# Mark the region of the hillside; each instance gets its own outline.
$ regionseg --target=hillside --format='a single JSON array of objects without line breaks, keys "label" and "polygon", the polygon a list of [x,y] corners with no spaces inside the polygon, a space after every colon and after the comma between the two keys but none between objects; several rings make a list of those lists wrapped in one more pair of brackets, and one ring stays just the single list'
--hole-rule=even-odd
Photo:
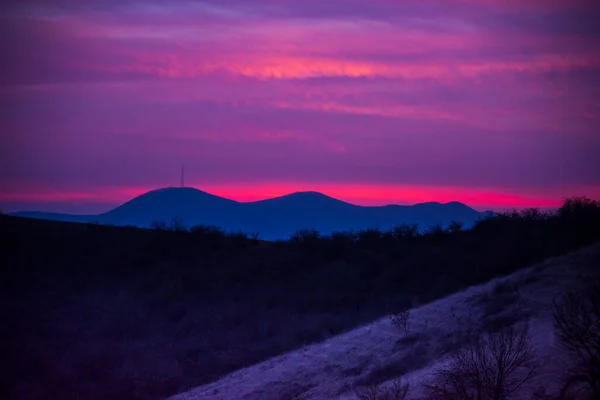
[{"label": "hillside", "polygon": [[449,295],[600,240],[600,204],[582,199],[568,199],[556,213],[548,215],[529,210],[519,213],[509,213],[478,221],[472,229],[433,230],[422,234],[406,226],[391,232],[369,231],[328,236],[298,235],[287,241],[269,242],[239,234],[228,235],[213,229],[179,230],[149,229],[50,221],[0,215],[0,237],[5,238],[0,253],[0,312],[3,362],[0,367],[0,398],[18,400],[44,397],[48,392],[61,399],[157,400],[217,381],[234,372],[356,329],[417,302],[425,305]]},{"label": "hillside", "polygon": [[[447,362],[449,352],[463,345],[468,331],[474,329],[481,333],[496,331],[522,321],[518,308],[523,307],[523,318],[530,321],[530,336],[540,367],[537,375],[515,398],[529,398],[540,385],[554,392],[563,378],[563,373],[568,361],[564,350],[557,345],[554,337],[551,313],[554,299],[566,291],[581,289],[581,279],[600,281],[600,243],[561,257],[553,258],[505,277],[492,280],[411,310],[411,336],[404,338],[400,330],[392,325],[388,316],[377,321],[318,343],[273,358],[230,374],[217,381],[169,398],[172,400],[216,400],[243,399],[249,400],[312,399],[356,399],[354,388],[381,383],[382,389],[390,388],[397,377],[402,376],[411,384],[410,399],[423,397],[421,385],[431,382],[436,370]],[[520,304],[515,303],[519,294]]]},{"label": "hillside", "polygon": [[260,201],[242,203],[220,197],[192,188],[165,188],[151,191],[141,195],[112,210],[102,214],[82,216],[34,212],[18,212],[10,215],[25,217],[74,222],[93,222],[121,226],[151,227],[154,222],[170,223],[177,217],[185,226],[204,225],[215,226],[227,231],[257,233],[265,240],[286,239],[300,229],[315,229],[322,234],[328,234],[334,231],[358,230],[374,228],[387,230],[402,224],[418,224],[423,229],[436,225],[446,226],[453,221],[459,221],[468,227],[487,214],[478,212],[460,203],[424,203],[411,206],[401,206],[395,205],[375,207],[358,206],[338,200],[316,192],[300,192]]}]

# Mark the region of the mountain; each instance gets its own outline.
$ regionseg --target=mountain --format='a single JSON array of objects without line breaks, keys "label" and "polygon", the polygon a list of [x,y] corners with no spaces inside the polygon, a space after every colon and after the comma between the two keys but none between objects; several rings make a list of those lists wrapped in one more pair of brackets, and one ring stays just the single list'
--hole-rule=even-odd
[{"label": "mountain", "polygon": [[250,202],[239,202],[217,196],[192,188],[162,188],[145,193],[105,213],[97,215],[74,215],[36,212],[19,212],[10,214],[17,216],[75,222],[96,222],[104,224],[150,227],[153,221],[169,222],[178,216],[186,226],[200,225],[214,225],[230,231],[258,232],[261,238],[269,240],[286,238],[299,229],[315,229],[324,234],[340,231],[376,228],[386,230],[402,224],[418,224],[423,229],[436,224],[444,226],[453,221],[462,221],[468,228],[478,219],[487,215],[458,202],[442,203],[432,202],[416,204],[411,206],[396,205],[378,206],[359,206],[336,199],[317,192],[299,192],[265,200]]},{"label": "mountain", "polygon": [[166,188],[154,190],[141,195],[106,213],[99,216],[99,222],[117,225],[132,225],[146,227],[153,221],[160,221],[169,222],[176,216],[180,217],[185,222],[196,224],[219,225],[226,223],[235,216],[236,210],[240,203],[204,192],[193,188]]}]

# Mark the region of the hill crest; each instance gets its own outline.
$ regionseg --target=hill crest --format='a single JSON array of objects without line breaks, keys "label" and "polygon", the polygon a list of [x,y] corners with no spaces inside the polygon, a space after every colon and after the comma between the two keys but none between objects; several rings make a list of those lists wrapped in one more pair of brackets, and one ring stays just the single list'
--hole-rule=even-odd
[{"label": "hill crest", "polygon": [[32,212],[12,213],[17,216],[76,222],[87,222],[96,221],[101,224],[130,225],[141,227],[151,227],[154,221],[169,223],[175,218],[179,218],[186,226],[201,225],[212,225],[228,231],[258,232],[261,238],[269,240],[287,238],[299,229],[315,229],[324,234],[329,234],[334,231],[362,230],[375,228],[385,230],[404,224],[418,224],[424,229],[431,225],[446,225],[453,221],[461,221],[468,227],[485,215],[459,202],[440,203],[432,202],[409,205],[361,206],[340,200],[316,191],[302,191],[258,201],[240,202],[222,197],[191,187],[167,187],[148,191],[102,214],[81,216],[75,215]]}]

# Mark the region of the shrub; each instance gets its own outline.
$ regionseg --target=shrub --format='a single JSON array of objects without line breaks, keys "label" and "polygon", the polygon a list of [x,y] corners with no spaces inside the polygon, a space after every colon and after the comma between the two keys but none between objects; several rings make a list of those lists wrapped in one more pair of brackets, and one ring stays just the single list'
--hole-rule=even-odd
[{"label": "shrub", "polygon": [[392,231],[396,238],[406,240],[410,240],[414,239],[419,236],[419,228],[418,224],[406,224],[395,227]]},{"label": "shrub", "polygon": [[205,225],[195,225],[190,228],[190,232],[199,235],[206,235],[210,236],[212,235],[225,236],[224,232],[221,228],[213,226]]},{"label": "shrub", "polygon": [[259,240],[260,234],[257,232],[252,232],[247,234],[248,238],[253,242],[258,242]]},{"label": "shrub", "polygon": [[156,220],[153,220],[150,224],[150,228],[156,230],[167,230],[167,225],[165,222]]},{"label": "shrub", "polygon": [[425,230],[425,235],[436,237],[442,236],[446,233],[442,226],[439,224],[435,224],[430,226]]},{"label": "shrub", "polygon": [[527,338],[529,325],[525,324],[520,327],[513,326],[495,334],[483,335],[469,341],[466,347],[453,354],[449,366],[438,370],[435,375],[434,383],[426,386],[431,399],[440,400],[469,399],[486,400],[501,400],[510,398],[526,383],[532,379],[536,371],[536,367],[533,363],[534,356]]},{"label": "shrub", "polygon": [[553,315],[556,332],[555,332],[559,345],[567,350],[573,359],[573,363],[560,394],[561,398],[565,397],[569,391],[577,388],[589,392],[594,399],[600,399],[600,284],[590,282],[584,292],[567,292],[560,300],[555,301]]},{"label": "shrub", "polygon": [[407,398],[410,388],[410,383],[407,381],[405,381],[401,378],[399,378],[394,381],[390,391],[388,392],[387,399],[392,400],[404,400]]},{"label": "shrub", "polygon": [[539,210],[539,208],[525,208],[520,214],[520,216],[526,221],[535,221],[544,219],[548,216],[547,215]]},{"label": "shrub", "polygon": [[598,216],[600,212],[600,202],[590,199],[586,197],[571,197],[565,199],[562,204],[557,211],[557,215],[561,217],[574,218],[585,216],[594,215]]},{"label": "shrub", "polygon": [[330,241],[334,244],[341,245],[352,245],[355,241],[357,236],[354,232],[350,231],[342,232],[344,231],[338,231],[336,232],[332,232],[329,237]]},{"label": "shrub", "polygon": [[291,243],[305,244],[310,244],[318,242],[320,238],[320,232],[315,229],[303,229],[296,231],[290,238]]},{"label": "shrub", "polygon": [[175,216],[172,220],[170,226],[169,225],[170,230],[178,232],[182,232],[187,230],[181,218],[177,216]]},{"label": "shrub", "polygon": [[404,400],[407,398],[410,388],[409,382],[400,377],[393,382],[392,386],[389,390],[385,390],[380,384],[371,385],[364,387],[358,387],[354,389],[354,393],[359,400]]},{"label": "shrub", "polygon": [[390,317],[392,325],[397,328],[402,330],[406,337],[409,333],[410,314],[410,310],[406,309],[401,311],[394,314]]},{"label": "shrub", "polygon": [[447,226],[446,231],[451,234],[454,234],[463,230],[464,224],[463,222],[459,221],[453,221]]},{"label": "shrub", "polygon": [[364,387],[358,387],[354,389],[356,397],[360,400],[382,400],[385,394],[380,385],[376,384],[377,385],[371,385]]},{"label": "shrub", "polygon": [[384,233],[379,230],[380,229],[375,228],[366,229],[360,230],[356,233],[356,241],[361,245],[367,247],[375,247],[382,244],[382,240],[384,237]]},{"label": "shrub", "polygon": [[439,224],[430,225],[423,233],[423,237],[429,240],[433,244],[438,245],[442,243],[449,235],[447,231]]}]

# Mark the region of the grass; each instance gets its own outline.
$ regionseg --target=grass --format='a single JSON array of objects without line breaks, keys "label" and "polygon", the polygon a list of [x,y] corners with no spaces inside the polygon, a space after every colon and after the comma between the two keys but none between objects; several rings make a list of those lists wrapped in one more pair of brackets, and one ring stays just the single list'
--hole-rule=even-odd
[{"label": "grass", "polygon": [[[527,375],[527,365],[536,366],[534,376],[522,388],[514,399],[528,398],[537,388],[544,388],[546,393],[555,394],[565,382],[563,374],[570,363],[568,354],[558,345],[552,323],[553,300],[570,290],[580,292],[582,279],[586,282],[597,281],[599,272],[594,257],[600,256],[600,242],[579,251],[545,261],[540,268],[530,267],[505,277],[467,288],[442,299],[411,309],[413,324],[413,335],[409,341],[394,327],[388,316],[327,340],[270,359],[228,375],[216,382],[196,388],[190,392],[175,396],[171,400],[216,400],[242,398],[249,400],[279,400],[288,386],[293,388],[299,383],[312,387],[297,397],[301,399],[324,398],[342,400],[355,399],[368,394],[379,400],[386,398],[395,379],[401,376],[411,381],[409,399],[432,400],[427,393],[429,386],[443,383],[435,380],[438,371],[453,371],[452,359],[477,342],[472,340],[479,337],[485,340],[479,344],[491,343],[488,339],[499,338],[501,347],[482,347],[493,357],[505,355],[502,343],[508,343],[501,338],[512,327],[530,326],[527,346],[534,354],[534,359],[528,361],[508,383],[522,379],[522,372]],[[496,291],[499,282],[511,286],[519,284],[523,309],[531,311],[531,317],[526,321],[506,326],[496,331],[487,331],[480,325],[480,316],[485,313],[485,303],[471,301],[475,296]],[[497,364],[488,357],[482,358],[477,346],[469,348],[480,354],[474,360],[487,360],[482,366],[486,368]],[[522,284],[530,272],[535,270],[540,273],[538,281]],[[551,400],[547,396],[537,400]],[[458,398],[450,393],[446,393],[452,398]],[[218,389],[218,396],[212,393]]]},{"label": "grass", "polygon": [[[4,358],[0,398],[23,399],[49,392],[62,399],[159,399],[214,380],[236,370],[335,335],[410,306],[416,295],[423,304],[475,284],[512,272],[529,264],[588,244],[600,238],[600,205],[580,199],[568,202],[554,215],[508,213],[481,221],[472,229],[417,234],[413,227],[401,227],[391,232],[340,233],[324,237],[315,232],[301,232],[288,241],[265,242],[252,235],[237,234],[227,235],[215,228],[197,227],[189,231],[161,226],[154,230],[86,224],[75,224],[0,216],[0,235],[5,242],[0,253],[2,269],[0,310],[3,323],[0,328]],[[493,297],[490,310],[502,308],[506,299],[496,305]],[[498,287],[498,294],[510,293],[509,289]]]}]

